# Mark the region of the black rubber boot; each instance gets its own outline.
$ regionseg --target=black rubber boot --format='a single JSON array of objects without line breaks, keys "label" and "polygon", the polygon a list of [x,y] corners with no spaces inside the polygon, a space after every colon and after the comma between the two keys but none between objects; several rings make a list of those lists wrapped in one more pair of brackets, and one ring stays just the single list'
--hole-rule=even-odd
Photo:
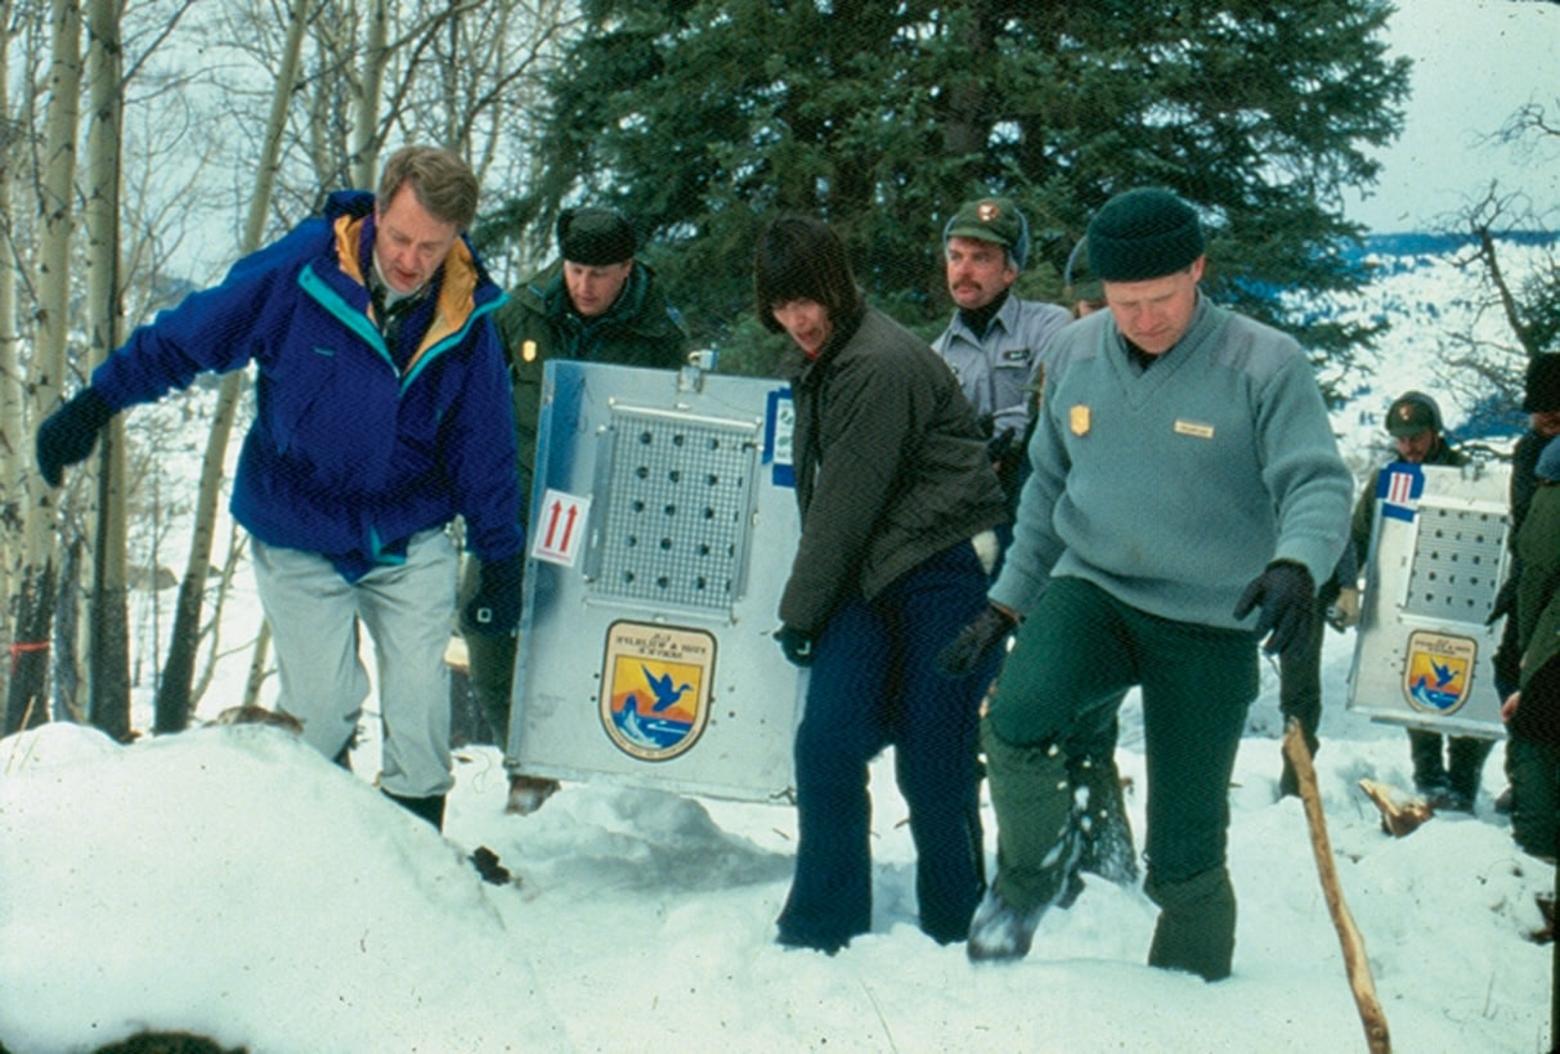
[{"label": "black rubber boot", "polygon": [[1482,773],[1486,760],[1494,745],[1493,740],[1470,737],[1451,737],[1449,743],[1448,783],[1463,811],[1472,811],[1482,780]]},{"label": "black rubber boot", "polygon": [[1227,870],[1221,866],[1178,883],[1156,883],[1151,874],[1144,890],[1161,909],[1149,955],[1149,965],[1159,968],[1188,971],[1208,981],[1222,980],[1231,974],[1236,918],[1236,901]]},{"label": "black rubber boot", "polygon": [[982,724],[981,734],[993,807],[998,822],[998,866],[996,878],[971,922],[966,954],[974,961],[1002,961],[1022,958],[1027,952],[1043,912],[1066,896],[1076,875],[1077,845],[1066,757],[1057,746],[1017,746],[1004,742],[992,731],[989,721]]},{"label": "black rubber boot", "polygon": [[1416,729],[1407,729],[1409,739],[1415,789],[1420,795],[1433,801],[1449,789],[1449,781],[1443,760],[1442,747],[1442,737],[1437,733]]},{"label": "black rubber boot", "polygon": [[428,822],[441,832],[446,800],[446,795],[422,797],[404,797],[384,791],[385,796],[418,817]]},{"label": "black rubber boot", "polygon": [[1137,878],[1136,855],[1130,823],[1126,810],[1119,771],[1112,758],[1083,757],[1070,762],[1068,770],[1074,796],[1075,817],[1081,842],[1078,869],[1104,878],[1119,885],[1131,885]]}]

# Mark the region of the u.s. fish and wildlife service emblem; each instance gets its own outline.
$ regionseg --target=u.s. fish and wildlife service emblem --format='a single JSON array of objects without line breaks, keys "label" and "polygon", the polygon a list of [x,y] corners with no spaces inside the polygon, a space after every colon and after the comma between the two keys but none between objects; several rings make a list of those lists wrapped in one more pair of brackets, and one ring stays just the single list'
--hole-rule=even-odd
[{"label": "u.s. fish and wildlife service emblem", "polygon": [[686,753],[697,743],[708,722],[716,647],[714,635],[702,630],[620,620],[608,626],[598,709],[602,727],[615,746],[626,754],[644,761],[666,761]]},{"label": "u.s. fish and wildlife service emblem", "polygon": [[1411,707],[1419,711],[1447,715],[1454,713],[1468,701],[1478,644],[1470,638],[1420,630],[1410,634],[1407,645],[1403,691]]}]

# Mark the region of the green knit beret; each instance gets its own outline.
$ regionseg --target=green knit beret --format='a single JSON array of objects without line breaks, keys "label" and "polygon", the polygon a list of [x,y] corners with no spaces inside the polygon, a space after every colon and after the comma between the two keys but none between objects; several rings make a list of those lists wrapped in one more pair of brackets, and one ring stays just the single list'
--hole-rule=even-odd
[{"label": "green knit beret", "polygon": [[1109,282],[1130,282],[1162,277],[1185,269],[1204,252],[1203,234],[1196,210],[1171,191],[1163,188],[1138,188],[1113,196],[1090,222],[1087,233],[1087,250],[1090,267],[1099,279]]}]

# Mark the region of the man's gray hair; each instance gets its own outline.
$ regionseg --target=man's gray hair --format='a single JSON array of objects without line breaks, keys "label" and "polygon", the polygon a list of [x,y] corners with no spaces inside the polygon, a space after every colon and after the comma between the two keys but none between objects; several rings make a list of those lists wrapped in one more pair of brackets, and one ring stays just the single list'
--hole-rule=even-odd
[{"label": "man's gray hair", "polygon": [[478,182],[468,164],[452,152],[439,148],[413,145],[400,148],[386,161],[376,193],[376,209],[383,213],[403,184],[409,184],[418,203],[439,221],[453,224],[463,232],[474,222],[478,197]]}]

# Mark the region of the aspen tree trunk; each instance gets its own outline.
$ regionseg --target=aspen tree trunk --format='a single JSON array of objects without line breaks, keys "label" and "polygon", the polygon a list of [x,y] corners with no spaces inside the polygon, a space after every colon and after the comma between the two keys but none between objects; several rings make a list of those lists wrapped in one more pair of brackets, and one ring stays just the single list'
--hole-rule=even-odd
[{"label": "aspen tree trunk", "polygon": [[271,635],[269,622],[263,622],[254,644],[251,663],[242,704],[246,706],[258,706],[259,693],[267,674],[268,653]]},{"label": "aspen tree trunk", "polygon": [[351,185],[356,188],[375,189],[379,150],[378,106],[390,53],[388,43],[388,13],[386,0],[370,0],[367,39],[363,44],[364,62],[353,125],[352,152],[350,166]]},{"label": "aspen tree trunk", "polygon": [[[94,369],[119,345],[123,331],[119,281],[120,134],[122,117],[120,85],[122,58],[117,0],[91,0],[87,16],[90,125],[87,140],[85,227],[88,239],[88,285],[89,363]],[[131,731],[130,705],[124,423],[117,415],[105,429],[99,452],[97,516],[92,572],[88,654],[88,712],[91,722],[115,740],[128,741]]]},{"label": "aspen tree trunk", "polygon": [[[80,19],[75,0],[53,0],[51,15],[52,43],[44,178],[40,189],[43,230],[40,247],[38,336],[31,383],[37,421],[59,404],[66,361],[69,296],[69,255],[80,83]],[[29,472],[26,493],[29,501],[24,530],[24,556],[19,578],[4,729],[7,733],[44,722],[47,716],[48,645],[53,612],[55,569],[53,554],[56,502],[39,475]]]},{"label": "aspen tree trunk", "polygon": [[50,720],[83,723],[87,717],[80,705],[80,670],[78,648],[81,606],[76,600],[82,593],[83,558],[86,554],[85,538],[77,534],[59,548],[58,594],[55,603],[53,661],[52,665],[54,706],[50,715]]},{"label": "aspen tree trunk", "polygon": [[[30,467],[31,444],[23,414],[23,387],[19,360],[16,309],[16,271],[18,264],[10,238],[0,238],[0,656],[9,656],[14,573],[21,546],[22,500],[26,486],[25,475]],[[0,126],[0,216],[11,217],[13,157],[18,143],[8,123]],[[0,48],[0,116],[10,113],[9,74],[9,46]],[[0,699],[6,698],[10,661],[0,661]],[[0,26],[11,25],[13,5],[7,0],[0,0]]]},{"label": "aspen tree trunk", "polygon": [[[189,721],[196,653],[218,501],[226,454],[244,375],[238,370],[224,377],[203,461],[189,561],[180,585],[168,656],[156,697],[154,728],[158,733],[182,730]],[[257,170],[255,191],[249,207],[241,252],[247,254],[259,248],[279,163],[280,147],[289,103],[297,77],[298,64],[310,0],[294,0],[289,11],[288,33]]]}]

